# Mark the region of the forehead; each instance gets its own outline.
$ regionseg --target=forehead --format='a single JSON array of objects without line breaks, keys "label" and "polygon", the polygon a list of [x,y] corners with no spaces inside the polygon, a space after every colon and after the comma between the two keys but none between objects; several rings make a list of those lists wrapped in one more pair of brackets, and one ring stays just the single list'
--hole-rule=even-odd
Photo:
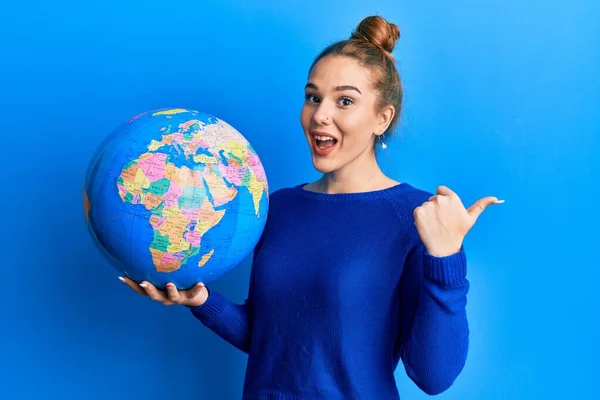
[{"label": "forehead", "polygon": [[362,66],[355,60],[350,58],[338,56],[326,56],[316,63],[308,78],[308,81],[315,84],[319,89],[325,91],[332,90],[336,87],[346,85],[350,85],[358,87],[364,93],[371,85],[369,70]]}]

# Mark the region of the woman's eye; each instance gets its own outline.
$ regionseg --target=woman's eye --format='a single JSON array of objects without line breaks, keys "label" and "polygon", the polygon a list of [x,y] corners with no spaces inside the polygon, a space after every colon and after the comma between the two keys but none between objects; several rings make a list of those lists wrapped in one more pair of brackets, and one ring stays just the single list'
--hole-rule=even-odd
[{"label": "woman's eye", "polygon": [[314,95],[312,94],[309,94],[305,95],[305,100],[309,102],[310,103],[316,103],[318,102],[318,98]]},{"label": "woman's eye", "polygon": [[346,97],[339,99],[339,105],[343,107],[347,107],[353,104],[353,103],[352,99]]}]

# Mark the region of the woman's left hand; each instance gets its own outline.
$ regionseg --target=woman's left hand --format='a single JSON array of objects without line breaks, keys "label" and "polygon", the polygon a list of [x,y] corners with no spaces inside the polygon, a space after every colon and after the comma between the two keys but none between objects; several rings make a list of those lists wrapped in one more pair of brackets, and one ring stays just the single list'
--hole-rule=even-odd
[{"label": "woman's left hand", "polygon": [[415,208],[414,213],[415,222],[419,235],[429,254],[439,257],[448,256],[460,251],[464,238],[484,210],[491,204],[500,204],[505,201],[492,196],[485,197],[480,199],[466,210],[457,194],[445,186],[439,186],[435,195],[431,196],[425,203]]}]

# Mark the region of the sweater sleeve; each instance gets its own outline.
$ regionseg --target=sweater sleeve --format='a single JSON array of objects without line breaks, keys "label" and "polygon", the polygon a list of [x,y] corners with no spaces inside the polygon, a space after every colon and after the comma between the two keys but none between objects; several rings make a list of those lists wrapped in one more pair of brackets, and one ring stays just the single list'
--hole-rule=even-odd
[{"label": "sweater sleeve", "polygon": [[437,257],[428,253],[421,242],[408,254],[400,284],[401,320],[401,344],[400,355],[409,378],[422,390],[431,395],[442,393],[451,386],[465,365],[469,342],[469,331],[466,313],[466,297],[470,286],[466,276],[466,255],[463,247],[455,254],[443,257]]},{"label": "sweater sleeve", "polygon": [[205,303],[200,306],[194,307],[190,307],[192,314],[206,326],[227,342],[244,352],[248,353],[249,349],[251,320],[250,315],[250,302],[248,298],[243,304],[235,304],[224,298],[219,292],[213,291],[209,291],[209,296]]}]

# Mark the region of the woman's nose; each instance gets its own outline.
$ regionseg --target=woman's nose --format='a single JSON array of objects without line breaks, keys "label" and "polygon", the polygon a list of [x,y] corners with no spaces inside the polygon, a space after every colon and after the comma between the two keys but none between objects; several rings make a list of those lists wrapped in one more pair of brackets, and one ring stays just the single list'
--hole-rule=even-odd
[{"label": "woman's nose", "polygon": [[313,118],[316,124],[321,125],[327,125],[331,123],[330,109],[322,104],[314,111]]}]

